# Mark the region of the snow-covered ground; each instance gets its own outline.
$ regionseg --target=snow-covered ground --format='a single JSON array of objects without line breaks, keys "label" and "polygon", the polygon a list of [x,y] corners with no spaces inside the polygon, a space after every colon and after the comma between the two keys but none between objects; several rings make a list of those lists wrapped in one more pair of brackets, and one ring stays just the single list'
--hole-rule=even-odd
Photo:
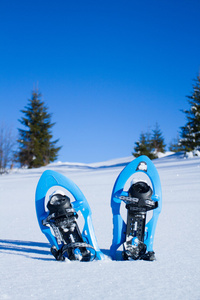
[{"label": "snow-covered ground", "polygon": [[[122,299],[187,299],[200,300],[200,157],[184,159],[181,155],[171,155],[153,161],[160,175],[163,193],[163,208],[159,218],[154,241],[154,249],[157,260],[153,262],[143,261],[112,261],[109,256],[109,250],[112,239],[112,218],[110,204],[110,199],[113,185],[119,173],[132,158],[132,157],[102,163],[86,165],[82,164],[56,163],[43,168],[28,170],[16,170],[9,174],[0,176],[0,299]],[[83,192],[89,203],[92,210],[93,223],[99,246],[106,256],[105,261],[82,262],[56,262],[49,251],[49,245],[45,237],[41,232],[36,219],[34,198],[37,184],[42,172],[47,169],[54,170],[63,174],[75,182]]]}]

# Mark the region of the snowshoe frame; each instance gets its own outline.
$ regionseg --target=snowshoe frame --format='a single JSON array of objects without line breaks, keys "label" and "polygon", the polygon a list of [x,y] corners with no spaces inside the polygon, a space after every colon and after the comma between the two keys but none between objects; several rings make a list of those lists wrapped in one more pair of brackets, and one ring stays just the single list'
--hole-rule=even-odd
[{"label": "snowshoe frame", "polygon": [[85,243],[89,244],[95,249],[96,253],[96,259],[103,260],[104,256],[100,250],[96,238],[92,222],[92,215],[90,207],[86,199],[81,191],[75,183],[68,178],[61,174],[57,172],[50,170],[45,170],[39,180],[36,190],[35,199],[36,212],[39,225],[42,232],[46,237],[50,243],[52,247],[56,247],[59,251],[63,245],[58,244],[56,237],[52,233],[50,227],[43,225],[43,221],[48,217],[48,211],[45,210],[45,198],[47,193],[50,188],[59,186],[65,189],[70,192],[73,197],[74,197],[75,201],[71,202],[72,206],[76,212],[80,211],[84,219],[84,223],[82,233],[82,237]]},{"label": "snowshoe frame", "polygon": [[129,178],[134,174],[141,172],[146,174],[149,178],[151,182],[152,186],[153,193],[150,200],[157,202],[156,206],[153,210],[153,214],[152,217],[145,226],[145,230],[144,243],[146,246],[147,253],[153,253],[153,244],[156,226],[159,214],[160,214],[162,206],[162,193],[160,180],[159,175],[156,168],[150,159],[146,156],[142,155],[131,162],[122,170],[118,177],[116,181],[112,192],[111,201],[111,206],[113,217],[113,237],[112,244],[110,248],[110,254],[112,259],[116,259],[117,250],[126,240],[126,235],[127,225],[124,221],[120,213],[120,207],[122,202],[123,197],[128,197],[128,191],[124,191],[124,187]]}]

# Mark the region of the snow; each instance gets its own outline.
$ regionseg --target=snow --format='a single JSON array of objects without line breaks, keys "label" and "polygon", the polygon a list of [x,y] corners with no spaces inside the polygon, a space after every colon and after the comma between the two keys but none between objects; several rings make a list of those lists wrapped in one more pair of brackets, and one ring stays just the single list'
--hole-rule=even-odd
[{"label": "snow", "polygon": [[[155,236],[154,247],[157,260],[153,262],[141,261],[112,261],[109,256],[109,250],[112,239],[112,217],[110,205],[110,199],[113,186],[118,174],[133,157],[126,158],[107,162],[87,165],[83,164],[57,163],[42,168],[29,170],[23,169],[15,170],[9,174],[0,176],[0,262],[1,270],[0,299],[102,299],[188,299],[200,299],[200,222],[199,218],[200,206],[200,157],[184,158],[182,154],[175,154],[154,160],[161,179],[163,194],[163,208],[159,218]],[[49,252],[49,244],[39,228],[36,217],[34,200],[37,183],[42,173],[45,169],[51,169],[63,174],[75,182],[83,192],[89,203],[92,210],[93,223],[98,243],[106,257],[105,261],[81,262],[57,262]]]}]

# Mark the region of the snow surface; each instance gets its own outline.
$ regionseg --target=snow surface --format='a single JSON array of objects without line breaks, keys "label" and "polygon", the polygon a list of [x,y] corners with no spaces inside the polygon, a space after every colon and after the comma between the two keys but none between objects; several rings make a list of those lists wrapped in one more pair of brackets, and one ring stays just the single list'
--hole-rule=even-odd
[{"label": "snow surface", "polygon": [[[9,174],[0,177],[0,267],[1,274],[0,285],[0,299],[149,299],[200,299],[200,201],[200,157],[184,159],[181,154],[167,156],[154,161],[161,178],[163,194],[163,208],[159,218],[154,241],[154,250],[156,254],[157,260],[153,262],[141,261],[112,261],[109,256],[109,250],[112,239],[112,217],[110,205],[110,199],[113,186],[118,175],[123,168],[133,157],[108,162],[88,165],[82,164],[59,163],[50,165],[45,168],[26,170],[16,170]],[[38,225],[35,212],[35,190],[42,172],[47,169],[51,169],[60,172],[75,182],[83,192],[89,203],[92,210],[93,223],[99,246],[107,258],[103,261],[83,262],[56,262],[49,251],[49,245],[45,237],[41,232]]]}]

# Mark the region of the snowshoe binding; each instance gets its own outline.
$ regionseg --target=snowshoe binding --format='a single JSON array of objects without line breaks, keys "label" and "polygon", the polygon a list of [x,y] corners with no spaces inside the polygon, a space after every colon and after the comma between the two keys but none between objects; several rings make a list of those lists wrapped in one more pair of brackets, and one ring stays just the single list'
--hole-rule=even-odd
[{"label": "snowshoe binding", "polygon": [[[62,247],[57,251],[54,245],[51,249],[51,252],[57,260],[64,260],[66,254],[70,261],[71,260],[90,261],[91,259],[95,259],[96,253],[95,249],[90,245],[84,242],[76,220],[78,219],[78,215],[72,206],[70,202],[70,198],[63,194],[62,191],[56,191],[50,197],[47,207],[49,210],[49,216],[43,221],[43,225],[50,225],[53,230],[58,242],[63,243]],[[92,257],[91,252],[93,252],[93,256]],[[88,247],[91,251],[87,250]]]},{"label": "snowshoe binding", "polygon": [[[63,262],[65,259],[83,261],[91,261],[95,259],[103,259],[104,257],[97,244],[91,219],[91,210],[85,198],[77,186],[71,181],[69,179],[58,173],[53,171],[45,171],[39,180],[36,192],[36,210],[39,224],[42,231],[45,234],[51,245],[51,252],[55,259]],[[50,196],[47,205],[48,212],[45,209],[45,199],[47,191],[53,186],[59,186],[63,187],[71,193],[76,200],[72,202],[70,199],[62,190],[56,190]],[[81,234],[77,221],[79,216],[77,211],[81,211],[85,221],[84,228]]]},{"label": "snowshoe binding", "polygon": [[128,197],[124,196],[120,197],[126,204],[127,214],[126,240],[126,241],[123,245],[124,250],[122,254],[125,260],[132,259],[136,260],[141,259],[146,256],[146,246],[144,243],[145,232],[146,216],[146,212],[157,207],[157,201],[155,202],[151,200],[152,190],[150,186],[145,182],[139,181],[139,182],[132,184],[128,192]]},{"label": "snowshoe binding", "polygon": [[[161,187],[158,173],[152,162],[145,156],[141,156],[130,163],[126,166],[117,179],[112,193],[111,204],[113,215],[113,241],[110,250],[112,259],[116,259],[116,253],[118,248],[123,244],[122,258],[125,260],[137,260],[139,259],[151,261],[155,260],[155,254],[153,250],[153,242],[157,220],[161,209],[161,205],[162,201],[161,196]],[[140,180],[130,185],[128,192],[124,191],[124,187],[127,181],[133,174],[137,173],[137,177],[140,173],[139,172],[145,173],[149,178],[152,184],[153,190],[146,181]],[[123,201],[127,210],[127,223],[124,222],[120,213],[120,206]],[[146,223],[147,211],[153,210],[152,218]]]}]

